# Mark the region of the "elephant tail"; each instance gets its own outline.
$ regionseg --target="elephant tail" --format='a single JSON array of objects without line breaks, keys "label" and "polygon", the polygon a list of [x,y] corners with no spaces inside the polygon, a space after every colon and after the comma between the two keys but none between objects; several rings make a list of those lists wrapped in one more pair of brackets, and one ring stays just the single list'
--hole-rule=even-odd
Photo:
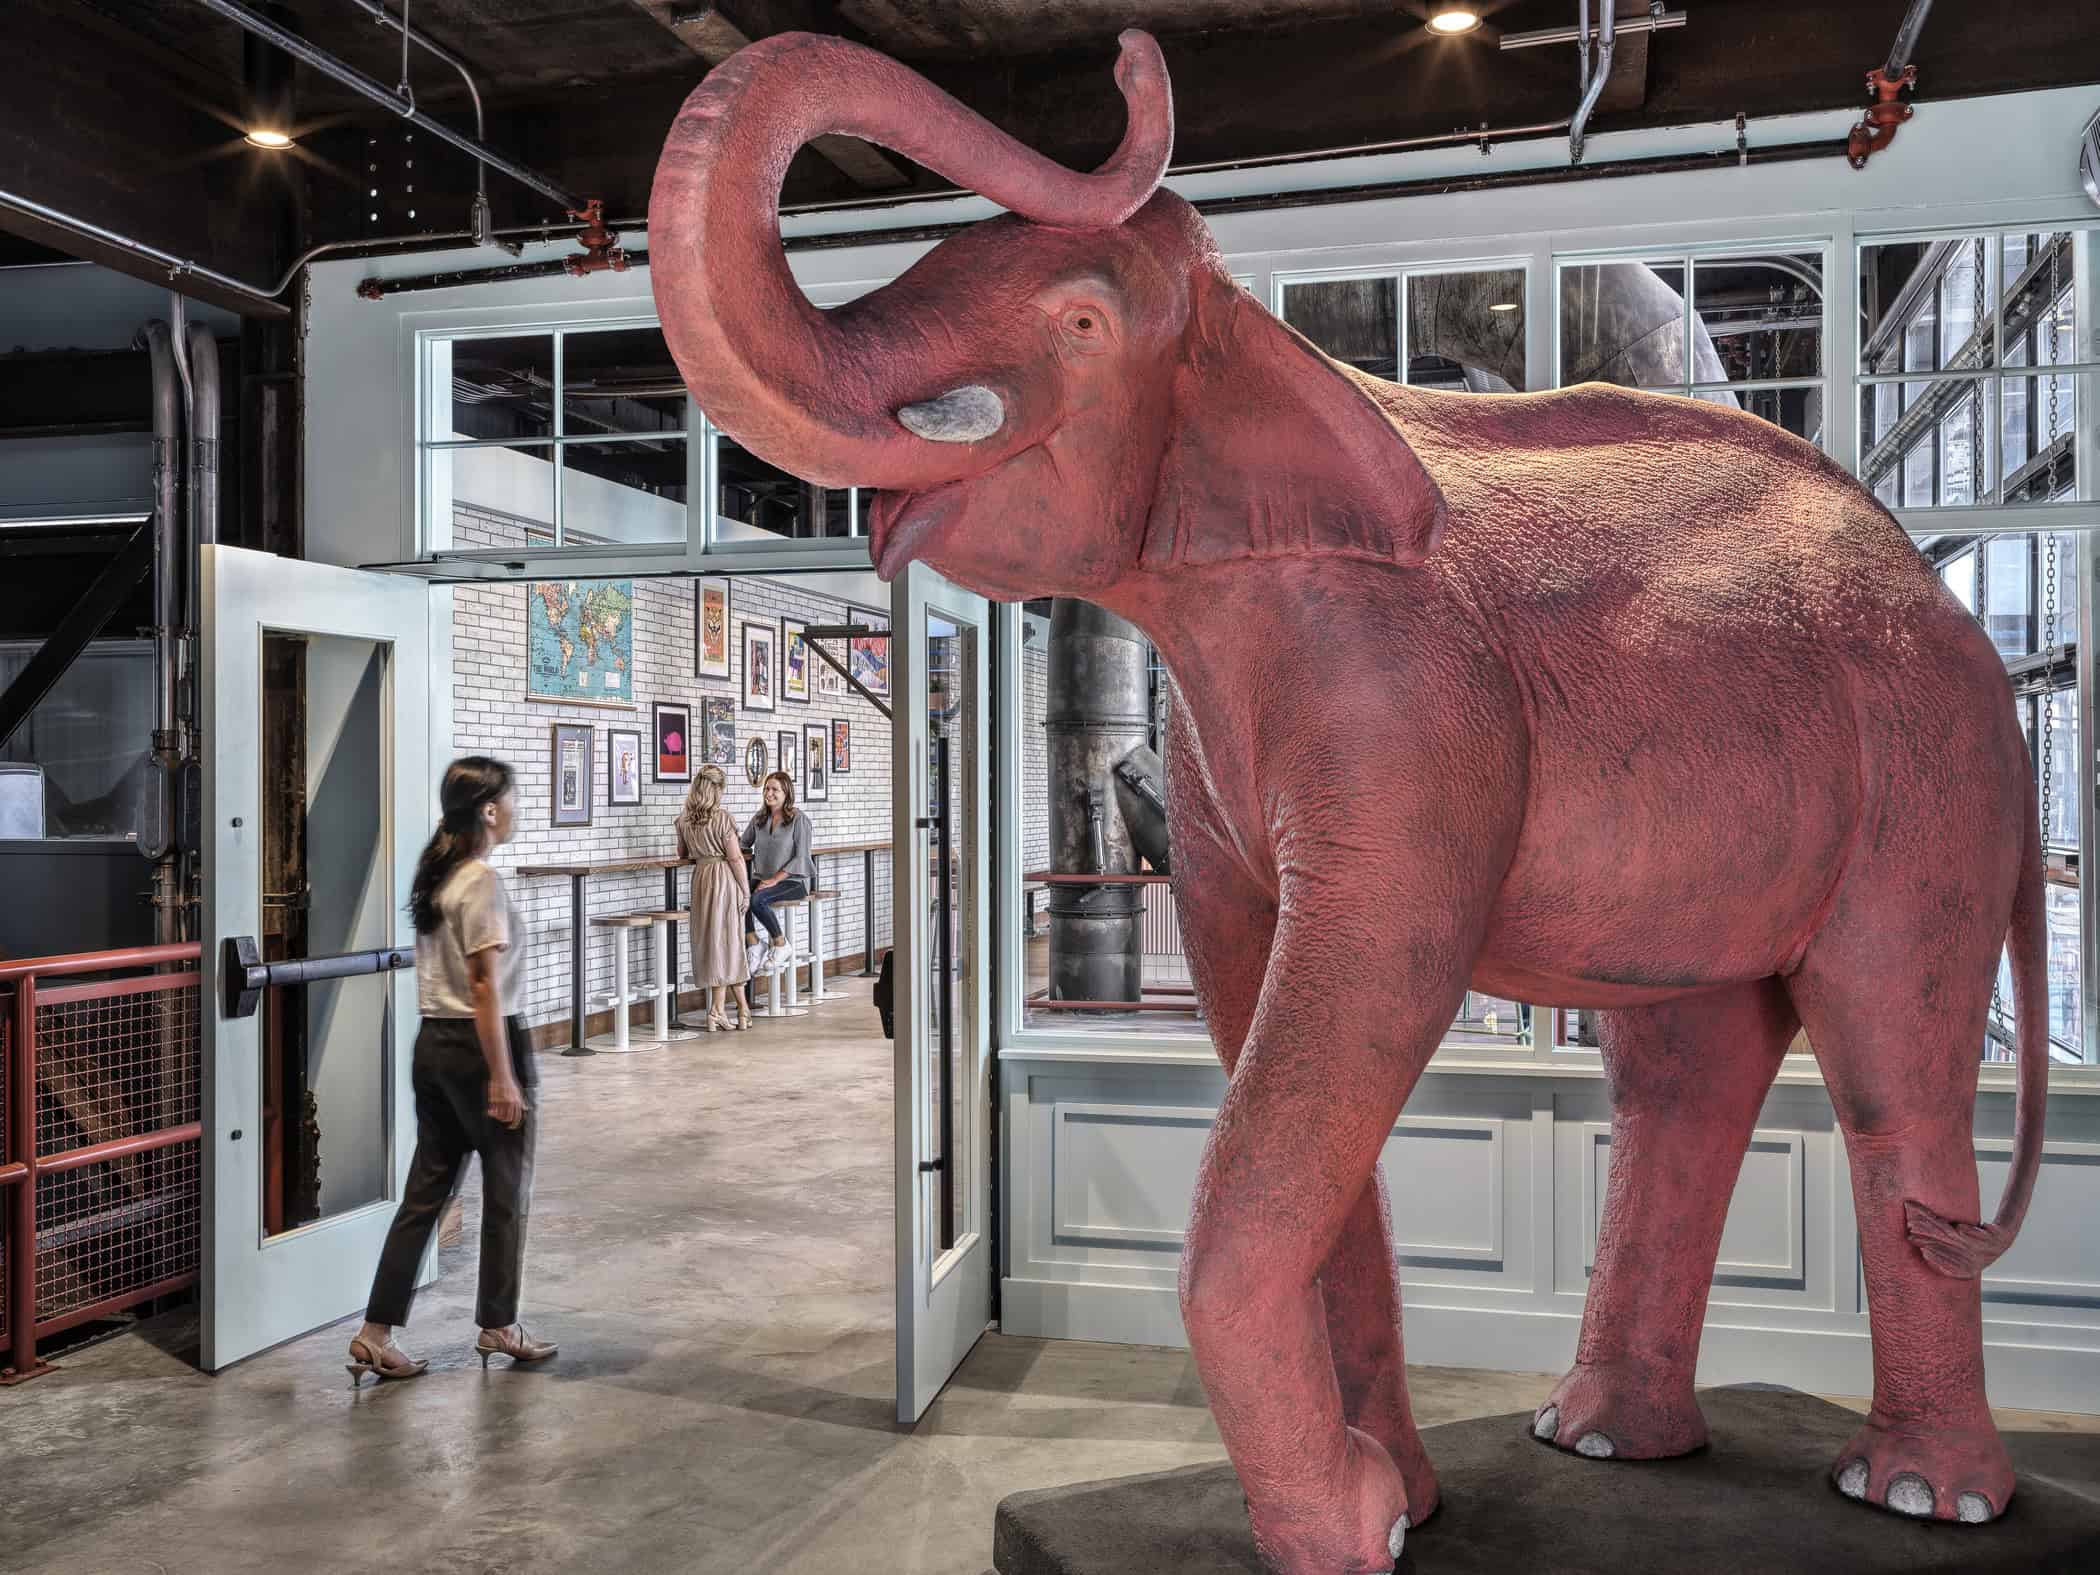
[{"label": "elephant tail", "polygon": [[2029,797],[2025,852],[2008,933],[2016,1023],[2016,1110],[2011,1168],[1995,1221],[1987,1225],[1952,1222],[1914,1200],[1905,1203],[1907,1237],[1929,1264],[1952,1278],[1976,1278],[2012,1244],[2029,1205],[2040,1165],[2048,1086],[2048,1047],[2044,859],[2037,811]]}]

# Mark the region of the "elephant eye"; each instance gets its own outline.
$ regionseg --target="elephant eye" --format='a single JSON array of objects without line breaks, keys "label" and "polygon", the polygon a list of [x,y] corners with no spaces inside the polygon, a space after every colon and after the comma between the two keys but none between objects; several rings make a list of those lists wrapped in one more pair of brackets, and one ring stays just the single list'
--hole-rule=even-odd
[{"label": "elephant eye", "polygon": [[1092,330],[1094,324],[1090,316],[1082,315],[1075,319],[1075,327],[1082,332],[1088,332]]},{"label": "elephant eye", "polygon": [[1105,316],[1097,307],[1074,306],[1066,309],[1061,319],[1063,329],[1081,344],[1077,347],[1089,353],[1097,352],[1109,348],[1108,322]]}]

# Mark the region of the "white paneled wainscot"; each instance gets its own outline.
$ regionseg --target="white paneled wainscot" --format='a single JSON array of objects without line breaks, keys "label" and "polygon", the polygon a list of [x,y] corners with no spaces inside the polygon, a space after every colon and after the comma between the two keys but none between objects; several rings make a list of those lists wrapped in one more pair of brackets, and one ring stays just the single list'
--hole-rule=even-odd
[{"label": "white paneled wainscot", "polygon": [[[1438,1069],[1425,1075],[1383,1148],[1405,1303],[1410,1362],[1555,1372],[1572,1361],[1608,1174],[1611,1110],[1599,1075]],[[1003,1055],[1006,1204],[1002,1325],[1008,1332],[1142,1343],[1184,1344],[1175,1289],[1190,1192],[1224,1079],[1215,1065],[1173,1050],[1111,1058],[1054,1050]],[[1814,1073],[1793,1065],[1769,1096],[1742,1167],[1719,1253],[1702,1351],[1700,1382],[1772,1381],[1827,1393],[1867,1395],[1871,1388],[1867,1311],[1843,1140]],[[2100,1104],[2076,1095],[2052,1101],[2045,1162],[2022,1236],[1983,1280],[1990,1396],[1999,1405],[2100,1412]],[[1996,1208],[2010,1150],[2011,1099],[1992,1092],[1978,1096],[1975,1146],[1986,1215]]]}]

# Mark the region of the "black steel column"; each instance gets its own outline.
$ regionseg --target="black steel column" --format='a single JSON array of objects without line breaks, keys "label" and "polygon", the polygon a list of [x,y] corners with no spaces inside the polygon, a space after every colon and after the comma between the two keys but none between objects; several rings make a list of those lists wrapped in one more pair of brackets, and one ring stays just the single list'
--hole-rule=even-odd
[{"label": "black steel column", "polygon": [[591,1056],[597,1053],[586,1045],[585,989],[586,977],[586,922],[585,875],[572,875],[572,987],[571,991],[572,1023],[571,1044],[562,1053],[568,1057]]}]

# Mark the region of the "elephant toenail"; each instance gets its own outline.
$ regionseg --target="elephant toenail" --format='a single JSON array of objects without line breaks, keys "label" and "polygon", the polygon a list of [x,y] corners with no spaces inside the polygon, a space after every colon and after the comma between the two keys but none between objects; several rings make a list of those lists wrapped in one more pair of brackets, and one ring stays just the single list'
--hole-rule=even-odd
[{"label": "elephant toenail", "polygon": [[1891,1480],[1886,1491],[1885,1500],[1887,1507],[1902,1514],[1918,1517],[1929,1517],[1934,1513],[1935,1499],[1930,1483],[1915,1473],[1901,1472]]},{"label": "elephant toenail", "polygon": [[1532,1431],[1536,1438],[1550,1441],[1556,1436],[1558,1422],[1558,1414],[1557,1407],[1548,1405],[1536,1417]]},{"label": "elephant toenail", "polygon": [[1993,1507],[1987,1496],[1974,1492],[1964,1492],[1957,1499],[1957,1516],[1961,1522],[1974,1524],[1987,1522],[1995,1517]]},{"label": "elephant toenail", "polygon": [[1865,1499],[1870,1469],[1865,1461],[1856,1459],[1845,1465],[1837,1474],[1836,1483],[1841,1493],[1852,1499]]},{"label": "elephant toenail", "polygon": [[1403,1513],[1389,1531],[1388,1544],[1388,1554],[1395,1562],[1401,1557],[1405,1534],[1410,1525],[1410,1517]]},{"label": "elephant toenail", "polygon": [[1600,1432],[1593,1431],[1586,1434],[1577,1442],[1576,1449],[1577,1453],[1590,1458],[1611,1458],[1615,1453],[1615,1447],[1610,1439]]}]

